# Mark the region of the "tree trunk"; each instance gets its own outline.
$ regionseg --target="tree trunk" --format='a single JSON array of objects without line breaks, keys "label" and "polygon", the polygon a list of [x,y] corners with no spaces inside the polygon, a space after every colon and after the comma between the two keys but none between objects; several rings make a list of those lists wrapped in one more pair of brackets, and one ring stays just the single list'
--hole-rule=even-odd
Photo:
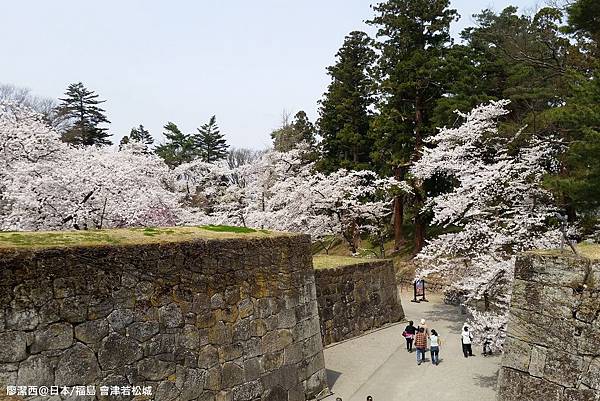
[{"label": "tree trunk", "polygon": [[[404,195],[397,195],[394,199],[394,210],[393,214],[394,232],[394,250],[399,251],[401,247],[405,244],[406,240],[405,240],[402,226],[404,218]],[[394,175],[397,180],[402,180],[404,177],[404,170],[401,165],[395,168]]]},{"label": "tree trunk", "polygon": [[403,225],[404,195],[399,195],[394,198],[394,250],[399,251],[406,241],[404,237],[402,223]]},{"label": "tree trunk", "polygon": [[[415,254],[421,251],[425,243],[426,221],[420,212],[424,204],[424,200],[422,196],[422,181],[415,184],[415,225],[414,248],[414,252]],[[420,159],[420,152],[423,144],[422,135],[424,115],[424,103],[421,95],[417,94],[415,101],[415,145],[412,162],[415,162]]]},{"label": "tree trunk", "polygon": [[[423,248],[425,243],[425,239],[426,223],[423,217],[420,213],[417,213],[415,217],[415,227],[414,250],[415,255],[420,252]],[[417,203],[418,206],[422,206],[422,203]]]},{"label": "tree trunk", "polygon": [[353,247],[353,253],[357,253],[357,251],[360,246],[360,240],[361,240],[357,222],[356,223],[356,219],[353,223],[352,235]]}]

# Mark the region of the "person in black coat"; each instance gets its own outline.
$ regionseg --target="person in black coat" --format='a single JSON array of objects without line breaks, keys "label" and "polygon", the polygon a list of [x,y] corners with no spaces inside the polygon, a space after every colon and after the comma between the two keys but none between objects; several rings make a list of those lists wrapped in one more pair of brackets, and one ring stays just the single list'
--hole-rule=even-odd
[{"label": "person in black coat", "polygon": [[408,352],[412,352],[413,343],[414,337],[416,333],[417,330],[413,323],[413,321],[409,321],[409,323],[405,328],[403,335],[405,337],[407,350]]}]

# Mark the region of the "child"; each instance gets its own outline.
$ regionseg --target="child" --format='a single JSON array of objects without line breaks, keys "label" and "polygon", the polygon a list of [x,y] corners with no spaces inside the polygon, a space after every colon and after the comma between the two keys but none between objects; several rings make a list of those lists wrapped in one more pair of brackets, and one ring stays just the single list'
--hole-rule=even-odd
[{"label": "child", "polygon": [[430,341],[430,346],[431,358],[432,364],[437,366],[439,363],[439,352],[440,340],[437,331],[433,329],[431,330]]}]

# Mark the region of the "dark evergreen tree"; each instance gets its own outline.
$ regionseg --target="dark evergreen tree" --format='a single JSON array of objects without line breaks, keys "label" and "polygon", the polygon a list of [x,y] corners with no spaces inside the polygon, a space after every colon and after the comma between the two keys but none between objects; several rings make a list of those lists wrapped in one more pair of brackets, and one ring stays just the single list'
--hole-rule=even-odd
[{"label": "dark evergreen tree", "polygon": [[587,48],[586,44],[591,45],[590,47],[596,52],[595,57],[599,57],[597,53],[600,42],[600,3],[596,0],[578,0],[573,2],[567,7],[568,21],[567,31],[576,35],[580,40],[580,45]]},{"label": "dark evergreen tree", "polygon": [[107,128],[100,127],[101,124],[110,123],[105,114],[105,110],[97,106],[106,101],[97,99],[100,96],[85,88],[83,84],[80,82],[69,85],[65,94],[65,98],[58,99],[62,102],[57,109],[60,116],[73,122],[68,129],[62,134],[62,141],[78,146],[110,145],[111,141],[108,139],[111,135],[107,132]]},{"label": "dark evergreen tree", "polygon": [[299,138],[310,145],[314,145],[316,141],[315,134],[315,128],[313,123],[309,120],[307,114],[301,109],[294,117],[292,125],[294,129],[298,134]]},{"label": "dark evergreen tree", "polygon": [[322,137],[322,158],[319,163],[319,168],[324,171],[333,171],[339,168],[360,169],[371,167],[370,153],[372,149],[372,139],[368,136],[371,117],[370,108],[374,101],[375,82],[372,75],[372,68],[376,58],[375,52],[372,47],[372,40],[363,32],[355,31],[347,35],[342,46],[337,53],[337,63],[327,68],[332,80],[320,104],[318,124],[319,133]]},{"label": "dark evergreen tree", "polygon": [[130,141],[130,140],[129,136],[125,135],[121,140],[119,144],[119,150],[121,150],[123,146],[124,145],[128,144]]},{"label": "dark evergreen tree", "polygon": [[286,152],[292,150],[301,142],[305,142],[312,146],[314,146],[316,142],[314,125],[310,122],[305,112],[301,110],[294,117],[292,123],[289,123],[287,117],[284,117],[281,127],[271,133],[274,149],[281,152]]},{"label": "dark evergreen tree", "polygon": [[194,146],[194,142],[190,136],[180,131],[176,124],[169,122],[164,127],[165,131],[163,133],[167,140],[165,144],[158,145],[155,149],[155,153],[163,159],[168,166],[175,167],[187,162],[194,160],[196,155],[196,151]]},{"label": "dark evergreen tree", "polygon": [[132,128],[130,132],[129,139],[140,142],[148,146],[152,145],[154,143],[154,139],[141,123],[138,127]]},{"label": "dark evergreen tree", "polygon": [[121,140],[119,145],[119,149],[121,149],[123,145],[127,144],[131,141],[140,142],[144,147],[144,153],[151,153],[149,146],[154,143],[154,139],[150,134],[148,130],[147,131],[141,123],[138,127],[131,128],[130,135],[124,136]]},{"label": "dark evergreen tree", "polygon": [[569,147],[562,156],[560,169],[557,174],[547,177],[546,182],[549,188],[554,192],[556,200],[563,206],[570,221],[579,223],[584,235],[597,231],[600,220],[600,53],[600,5],[597,1],[579,0],[574,2],[567,8],[568,16],[568,24],[565,31],[572,34],[579,52],[570,48],[570,53],[578,56],[575,63],[571,64],[567,75],[569,83],[568,93],[563,104],[546,112],[544,117],[552,123],[552,131],[559,133],[563,142]]},{"label": "dark evergreen tree", "polygon": [[570,91],[565,74],[578,57],[578,52],[561,31],[560,23],[562,15],[560,11],[549,7],[541,9],[533,16],[517,15],[517,8],[510,6],[497,15],[488,9],[474,16],[478,26],[465,29],[462,34],[464,44],[456,46],[449,52],[445,66],[454,78],[446,96],[437,102],[434,117],[435,124],[439,126],[450,125],[456,120],[454,110],[466,111],[481,103],[500,98],[512,100],[509,106],[512,112],[504,119],[503,129],[512,132],[527,125],[527,132],[539,134],[549,130],[548,121],[543,118],[543,113],[547,110],[561,105]]},{"label": "dark evergreen tree", "polygon": [[[445,57],[451,44],[449,29],[450,23],[458,17],[457,11],[449,8],[450,0],[389,0],[373,6],[376,15],[369,23],[376,26],[381,54],[378,65],[381,78],[380,88],[382,96],[379,107],[380,114],[373,124],[373,136],[375,143],[372,155],[382,170],[402,179],[408,165],[419,158],[424,138],[434,132],[435,127],[432,121],[433,110],[438,99],[445,95],[451,77],[444,70]],[[421,212],[425,196],[422,183],[414,182],[413,208],[415,224],[414,250],[418,253],[424,244],[426,221],[425,217]],[[404,207],[404,199],[400,196],[395,199],[394,228],[396,249],[403,243],[402,226]]]},{"label": "dark evergreen tree", "polygon": [[227,152],[228,146],[223,134],[221,134],[216,123],[216,116],[213,115],[207,124],[202,125],[192,139],[198,156],[201,160],[208,163],[212,163],[227,157]]}]

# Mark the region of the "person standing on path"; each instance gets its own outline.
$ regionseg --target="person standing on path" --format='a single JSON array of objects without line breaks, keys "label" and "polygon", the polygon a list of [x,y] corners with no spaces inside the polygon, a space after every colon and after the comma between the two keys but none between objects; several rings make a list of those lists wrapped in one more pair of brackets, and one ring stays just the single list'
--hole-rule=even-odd
[{"label": "person standing on path", "polygon": [[469,330],[467,326],[464,326],[463,331],[461,334],[461,338],[463,353],[465,358],[470,357],[468,356],[473,356],[472,349],[472,343],[473,337]]},{"label": "person standing on path", "polygon": [[417,330],[421,328],[423,328],[426,335],[429,335],[429,331],[427,326],[426,323],[425,319],[421,319],[420,322],[419,327],[418,325]]},{"label": "person standing on path", "polygon": [[427,346],[427,335],[424,328],[420,327],[417,332],[415,338],[415,342],[416,354],[417,364],[420,365],[425,359],[425,353]]},{"label": "person standing on path", "polygon": [[433,329],[432,328],[430,338],[430,344],[431,360],[432,364],[437,366],[439,363],[439,352],[440,340],[437,331]]},{"label": "person standing on path", "polygon": [[414,336],[415,336],[417,330],[413,323],[413,321],[409,321],[409,323],[405,328],[403,335],[405,337],[407,350],[408,352],[412,352]]}]

